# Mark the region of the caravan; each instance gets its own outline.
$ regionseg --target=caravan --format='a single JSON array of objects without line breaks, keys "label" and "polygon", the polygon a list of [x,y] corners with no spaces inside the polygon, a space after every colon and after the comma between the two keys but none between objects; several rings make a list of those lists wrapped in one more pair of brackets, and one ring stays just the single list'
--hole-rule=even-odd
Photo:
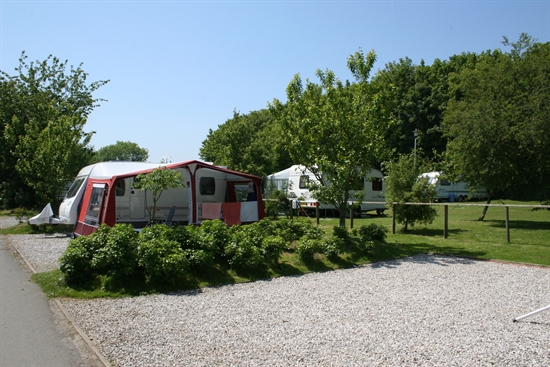
[{"label": "caravan", "polygon": [[[295,165],[284,170],[268,176],[267,185],[267,189],[276,189],[285,192],[287,197],[291,200],[294,209],[314,210],[317,206],[321,209],[331,210],[335,208],[331,205],[316,202],[309,190],[309,183],[317,180],[314,174],[301,165]],[[358,191],[363,191],[363,196],[361,206],[361,212],[376,211],[379,215],[383,213],[386,208],[385,204],[383,174],[378,170],[374,169],[363,179],[363,187],[357,187]]]},{"label": "caravan", "polygon": [[441,172],[429,172],[421,174],[421,177],[427,177],[429,183],[435,186],[436,195],[435,198],[436,201],[462,202],[471,199],[482,199],[487,197],[487,194],[485,190],[480,190],[473,192],[471,192],[466,182],[453,182],[445,178]]},{"label": "caravan", "polygon": [[164,165],[136,162],[105,162],[87,166],[80,171],[60,206],[58,222],[64,224],[75,224],[74,235],[87,235],[96,231],[97,227],[103,223],[112,226],[118,223],[130,223],[136,228],[141,228],[147,225],[149,221],[148,209],[152,203],[151,193],[137,189],[135,184],[137,175],[150,172],[161,166],[177,171],[182,175],[185,187],[171,188],[164,191],[158,201],[155,216],[156,220],[184,224],[197,224],[206,219],[222,219],[229,224],[252,222],[262,219],[265,215],[260,190],[262,178],[197,161],[189,161]]}]

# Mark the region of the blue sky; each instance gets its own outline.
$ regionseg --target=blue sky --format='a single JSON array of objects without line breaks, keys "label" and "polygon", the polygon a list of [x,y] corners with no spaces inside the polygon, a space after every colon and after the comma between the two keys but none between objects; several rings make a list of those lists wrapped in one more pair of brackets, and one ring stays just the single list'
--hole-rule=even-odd
[{"label": "blue sky", "polygon": [[199,150],[210,129],[214,130],[232,116],[234,110],[244,113],[264,108],[275,98],[285,101],[285,89],[295,73],[315,81],[314,73],[317,68],[333,70],[341,81],[352,78],[346,67],[346,58],[360,48],[366,52],[375,49],[378,59],[373,72],[384,67],[386,63],[409,57],[416,65],[423,59],[429,66],[436,59],[445,60],[455,54],[502,48],[503,35],[515,42],[521,32],[527,32],[541,42],[550,42],[550,1],[428,1],[177,1],[76,1],[8,1],[0,0],[0,69],[13,76],[23,49],[31,60],[43,60],[51,54],[76,66],[83,62],[82,69],[90,75],[88,81],[111,80],[95,93],[93,97],[108,99],[90,115],[85,131],[96,131],[92,141],[95,149],[121,141],[132,141],[149,150],[149,161],[158,163],[163,156],[170,156],[172,162],[199,159]]}]

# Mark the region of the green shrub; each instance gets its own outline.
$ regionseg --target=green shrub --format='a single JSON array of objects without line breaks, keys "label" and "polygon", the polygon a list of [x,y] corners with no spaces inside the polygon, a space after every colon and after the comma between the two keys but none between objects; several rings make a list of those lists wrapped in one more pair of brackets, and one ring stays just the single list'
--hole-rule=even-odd
[{"label": "green shrub", "polygon": [[266,198],[271,200],[266,201],[265,212],[266,216],[276,219],[280,212],[285,214],[289,212],[289,200],[286,196],[285,192],[281,190],[272,190]]},{"label": "green shrub", "polygon": [[371,223],[368,225],[364,225],[359,228],[359,234],[361,241],[370,241],[377,240],[384,241],[387,236],[388,230],[385,226],[374,224],[376,223]]},{"label": "green shrub", "polygon": [[313,239],[322,239],[326,234],[325,230],[321,227],[316,225],[312,222],[307,220],[306,225],[303,226],[303,237],[305,237]]},{"label": "green shrub", "polygon": [[262,237],[257,238],[257,229],[250,226],[244,226],[242,227],[233,227],[238,229],[233,230],[230,242],[225,247],[224,255],[228,263],[233,269],[243,271],[251,271],[256,270],[265,265],[266,261],[261,252],[260,249],[262,242]]},{"label": "green shrub", "polygon": [[98,273],[101,273],[101,269],[97,269],[94,265],[94,257],[99,250],[106,245],[109,237],[110,227],[106,225],[101,225],[96,232],[88,236],[82,236],[75,239],[71,240],[67,248],[62,255],[59,260],[60,269],[64,275],[66,283],[75,285],[92,280]]},{"label": "green shrub", "polygon": [[186,277],[190,264],[184,252],[181,248],[178,242],[166,238],[162,236],[151,236],[152,232],[142,237],[140,236],[137,249],[138,263],[143,270],[145,276],[146,282],[154,284],[163,284],[176,285]]},{"label": "green shrub", "polygon": [[313,258],[316,253],[323,253],[324,249],[324,245],[320,240],[316,239],[312,239],[304,237],[299,240],[296,245],[296,251],[299,257],[302,261],[314,259]]},{"label": "green shrub", "polygon": [[199,227],[194,225],[187,225],[185,226],[179,226],[172,228],[172,230],[168,232],[168,239],[173,240],[179,243],[182,249],[196,249],[200,248]]},{"label": "green shrub", "polygon": [[137,265],[136,248],[138,235],[130,224],[126,224],[118,223],[107,232],[101,232],[100,236],[106,236],[104,245],[97,250],[93,256],[92,265],[97,272],[104,275],[112,276],[117,279],[122,279],[132,275],[136,272]]},{"label": "green shrub", "polygon": [[202,222],[199,228],[198,235],[200,249],[211,252],[217,257],[223,254],[225,246],[231,240],[231,235],[229,227],[222,221],[218,219],[219,220],[207,220]]},{"label": "green shrub", "polygon": [[323,239],[321,242],[322,249],[322,253],[329,259],[333,259],[342,253],[342,250],[346,243],[346,241],[338,237],[334,237],[330,239]]},{"label": "green shrub", "polygon": [[346,227],[336,226],[334,226],[333,229],[333,233],[334,237],[341,239],[347,242],[348,240],[349,242],[349,233]]},{"label": "green shrub", "polygon": [[265,260],[266,264],[271,266],[277,264],[280,257],[282,253],[288,246],[287,242],[280,236],[267,236],[263,238],[261,246],[261,252]]},{"label": "green shrub", "polygon": [[191,270],[196,272],[204,270],[214,265],[215,261],[214,255],[210,252],[204,250],[198,249],[184,249],[183,252],[188,261]]},{"label": "green shrub", "polygon": [[60,270],[64,274],[66,283],[70,285],[77,285],[87,281],[93,277],[92,262],[92,254],[88,251],[86,241],[89,241],[88,237],[80,237],[71,241],[59,260]]}]

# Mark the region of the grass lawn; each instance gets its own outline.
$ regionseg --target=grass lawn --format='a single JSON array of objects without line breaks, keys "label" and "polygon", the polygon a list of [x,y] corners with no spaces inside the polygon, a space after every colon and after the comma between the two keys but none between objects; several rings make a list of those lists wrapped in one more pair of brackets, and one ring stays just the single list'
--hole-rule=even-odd
[{"label": "grass lawn", "polygon": [[[444,206],[437,206],[438,214],[433,224],[423,225],[417,225],[406,232],[402,232],[402,226],[396,224],[396,234],[391,234],[392,223],[391,210],[385,217],[374,216],[367,218],[354,218],[354,228],[373,222],[387,227],[390,232],[384,246],[377,246],[375,256],[371,261],[376,261],[429,252],[452,255],[546,265],[550,265],[550,210],[533,210],[532,208],[516,207],[509,207],[510,244],[506,241],[505,212],[504,207],[489,207],[484,221],[477,220],[481,214],[483,208],[479,206],[460,206],[450,203],[448,211],[448,238],[443,238],[444,218]],[[338,219],[321,219],[320,224],[327,229],[338,224]],[[523,202],[505,201],[506,205],[538,205],[538,202]],[[349,218],[346,223],[349,228],[350,223]]]}]

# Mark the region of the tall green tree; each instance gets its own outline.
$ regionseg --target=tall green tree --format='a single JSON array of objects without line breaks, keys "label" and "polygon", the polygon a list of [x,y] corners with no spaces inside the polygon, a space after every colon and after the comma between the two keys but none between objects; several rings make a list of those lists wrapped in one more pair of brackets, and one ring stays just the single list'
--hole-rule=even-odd
[{"label": "tall green tree", "polygon": [[114,144],[100,148],[94,155],[94,161],[98,162],[115,161],[123,161],[146,162],[149,156],[149,151],[145,148],[141,148],[138,144],[128,141],[129,142],[118,141]]},{"label": "tall green tree", "polygon": [[201,159],[244,172],[261,176],[267,175],[289,167],[293,164],[286,148],[286,143],[283,137],[280,126],[276,122],[268,110],[260,110],[245,114],[241,114],[235,111],[232,118],[227,120],[224,124],[218,126],[217,130],[210,129],[207,137],[202,143],[200,154]]},{"label": "tall green tree", "polygon": [[287,98],[286,104],[276,99],[270,104],[270,109],[276,117],[282,128],[291,158],[311,171],[318,178],[319,184],[313,184],[310,188],[314,197],[321,202],[334,205],[340,214],[340,226],[345,226],[345,216],[351,200],[362,200],[355,192],[357,186],[371,169],[376,161],[381,159],[385,150],[381,130],[387,127],[390,119],[386,116],[382,116],[377,104],[377,96],[369,83],[370,72],[376,59],[374,50],[365,55],[361,50],[348,57],[348,68],[356,79],[355,83],[339,81],[333,72],[317,70],[316,74],[320,83],[316,84],[306,80],[305,87],[299,75],[295,75],[286,90]]},{"label": "tall green tree", "polygon": [[[535,43],[527,34],[522,34],[519,41],[512,44],[512,50],[508,53],[497,50],[482,54],[474,69],[463,70],[454,80],[454,95],[444,120],[446,134],[449,139],[447,154],[450,169],[448,173],[453,173],[469,183],[472,189],[486,189],[489,194],[488,203],[511,190],[538,193],[540,198],[549,193],[550,179],[550,118],[550,43],[543,44]],[[479,219],[483,220],[487,207]],[[504,45],[510,45],[506,39]]]},{"label": "tall green tree", "polygon": [[3,71],[0,72],[0,196],[3,200],[0,205],[11,207],[23,206],[28,207],[41,206],[48,202],[56,202],[57,193],[65,183],[71,180],[81,167],[90,162],[92,150],[89,144],[92,133],[85,133],[83,128],[88,116],[102,99],[92,98],[92,93],[109,81],[100,81],[87,84],[87,75],[80,66],[67,70],[67,61],[63,62],[51,55],[45,61],[28,62],[27,57],[23,51],[14,77]]},{"label": "tall green tree", "polygon": [[411,153],[402,155],[397,159],[391,162],[385,164],[385,170],[387,174],[385,181],[386,186],[385,197],[388,204],[396,203],[393,214],[397,223],[403,224],[405,232],[409,226],[413,226],[417,223],[432,223],[437,213],[437,212],[432,206],[424,205],[405,205],[404,203],[431,203],[436,195],[435,186],[430,184],[427,177],[420,177],[422,173],[432,171],[432,167],[430,162],[423,158],[420,150],[419,154]]},{"label": "tall green tree", "polygon": [[396,122],[392,129],[388,130],[385,137],[386,144],[392,149],[395,157],[413,152],[416,132],[417,137],[417,146],[422,148],[427,156],[431,158],[438,156],[446,150],[447,138],[443,136],[443,119],[449,97],[449,76],[463,69],[474,67],[478,55],[471,53],[464,53],[459,55],[455,55],[447,60],[436,59],[432,65],[428,65],[422,60],[419,65],[413,64],[412,60],[408,58],[401,59],[397,62],[390,62],[374,76],[372,83],[379,91],[379,101],[394,115]]}]

